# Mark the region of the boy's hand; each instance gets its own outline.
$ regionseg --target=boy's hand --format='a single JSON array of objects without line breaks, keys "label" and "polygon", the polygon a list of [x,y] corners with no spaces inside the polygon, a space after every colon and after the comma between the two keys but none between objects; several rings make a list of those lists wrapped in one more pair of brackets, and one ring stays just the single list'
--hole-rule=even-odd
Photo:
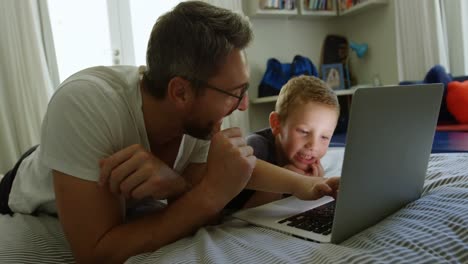
[{"label": "boy's hand", "polygon": [[312,176],[319,177],[323,177],[325,174],[323,167],[321,164],[320,160],[318,160],[312,164],[311,165],[310,172],[307,173],[307,175]]},{"label": "boy's hand", "polygon": [[128,198],[141,199],[148,196],[151,196],[157,199],[164,199],[181,194],[188,189],[187,181],[180,176],[163,162],[151,153],[147,151],[140,145],[133,145],[119,151],[107,158],[100,160],[100,172],[99,185],[108,187],[112,193],[121,194]]},{"label": "boy's hand", "polygon": [[304,200],[315,200],[327,195],[336,198],[339,186],[340,177],[327,178],[315,177],[306,177],[296,186],[295,190],[292,194],[298,198]]},{"label": "boy's hand", "polygon": [[306,176],[322,177],[325,175],[323,167],[321,164],[320,160],[318,160],[309,166],[311,167],[306,171],[302,170],[298,168],[292,164],[289,164],[283,167],[284,168]]}]

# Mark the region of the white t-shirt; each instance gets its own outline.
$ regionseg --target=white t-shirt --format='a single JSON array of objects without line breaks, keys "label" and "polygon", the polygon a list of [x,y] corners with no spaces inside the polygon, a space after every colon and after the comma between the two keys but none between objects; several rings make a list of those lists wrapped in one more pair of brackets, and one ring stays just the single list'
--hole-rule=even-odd
[{"label": "white t-shirt", "polygon": [[[52,169],[89,181],[97,181],[99,177],[99,160],[133,144],[139,144],[149,151],[150,147],[143,119],[141,94],[139,87],[140,76],[138,67],[128,66],[122,66],[104,67],[100,66],[86,69],[73,75],[62,83],[50,101],[42,126],[40,147],[22,162],[13,184],[9,199],[9,206],[13,212],[30,213],[37,211],[56,214],[55,198],[53,186]],[[191,163],[202,163],[206,162],[209,147],[209,141],[199,140],[184,134],[174,166],[175,171],[182,173],[186,166]]]}]

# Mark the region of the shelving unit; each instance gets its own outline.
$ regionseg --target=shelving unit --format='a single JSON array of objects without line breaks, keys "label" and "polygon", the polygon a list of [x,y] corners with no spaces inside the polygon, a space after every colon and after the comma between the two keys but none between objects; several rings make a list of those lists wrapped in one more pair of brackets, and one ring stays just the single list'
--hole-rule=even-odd
[{"label": "shelving unit", "polygon": [[341,12],[336,1],[334,11],[318,10],[313,10],[306,8],[304,4],[306,0],[296,0],[294,9],[263,9],[259,6],[262,0],[243,0],[243,8],[246,15],[252,18],[329,18],[341,16],[348,16],[357,14],[379,6],[387,4],[388,0],[368,0],[362,3],[357,4],[350,8]]}]

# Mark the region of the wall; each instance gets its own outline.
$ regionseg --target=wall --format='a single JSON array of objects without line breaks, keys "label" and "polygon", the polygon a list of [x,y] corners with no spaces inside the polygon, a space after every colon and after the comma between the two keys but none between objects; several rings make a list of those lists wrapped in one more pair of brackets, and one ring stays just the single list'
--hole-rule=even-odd
[{"label": "wall", "polygon": [[376,7],[376,8],[353,15],[349,17],[339,17],[337,32],[347,37],[349,41],[353,41],[359,43],[366,42],[369,46],[368,53],[362,58],[358,58],[353,51],[350,55],[351,68],[357,79],[359,84],[372,84],[374,76],[378,76],[383,85],[396,84],[398,81],[398,67],[396,41],[395,5],[394,1],[389,1],[386,5]]},{"label": "wall", "polygon": [[[266,68],[266,63],[268,59],[273,57],[283,62],[292,62],[293,57],[298,54],[308,57],[318,67],[319,63],[322,41],[327,34],[333,33],[337,21],[329,18],[328,19],[310,20],[293,18],[295,19],[280,18],[251,18],[255,38],[253,42],[247,50],[247,54],[249,62],[251,75],[251,87],[249,90],[249,97],[253,99],[258,97],[258,86],[261,79]],[[249,112],[250,122],[250,130],[254,131],[264,127],[268,126],[268,115],[274,108],[274,103],[265,103],[263,104],[250,104]]]},{"label": "wall", "polygon": [[[351,56],[351,66],[360,84],[372,83],[373,77],[377,74],[383,84],[395,84],[398,79],[395,28],[395,10],[393,1],[387,1],[390,3],[347,17],[316,18],[312,19],[302,18],[251,18],[255,39],[247,51],[251,73],[251,88],[248,93],[251,99],[258,98],[258,85],[265,70],[267,59],[271,57],[277,58],[282,62],[291,62],[295,54],[299,54],[309,57],[315,65],[319,67],[322,42],[327,34],[340,34],[356,42],[365,42],[369,44],[369,51],[363,59],[358,59],[354,52]],[[274,103],[250,104],[249,112],[251,132],[268,126],[268,115],[274,108]]]}]

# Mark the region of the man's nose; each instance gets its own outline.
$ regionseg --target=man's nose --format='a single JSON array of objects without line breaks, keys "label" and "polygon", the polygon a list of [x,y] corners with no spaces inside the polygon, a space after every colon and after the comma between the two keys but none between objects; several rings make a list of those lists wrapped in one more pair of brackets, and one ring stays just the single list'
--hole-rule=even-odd
[{"label": "man's nose", "polygon": [[249,105],[249,102],[248,93],[246,92],[239,105],[237,108],[238,110],[243,111],[247,110]]}]

